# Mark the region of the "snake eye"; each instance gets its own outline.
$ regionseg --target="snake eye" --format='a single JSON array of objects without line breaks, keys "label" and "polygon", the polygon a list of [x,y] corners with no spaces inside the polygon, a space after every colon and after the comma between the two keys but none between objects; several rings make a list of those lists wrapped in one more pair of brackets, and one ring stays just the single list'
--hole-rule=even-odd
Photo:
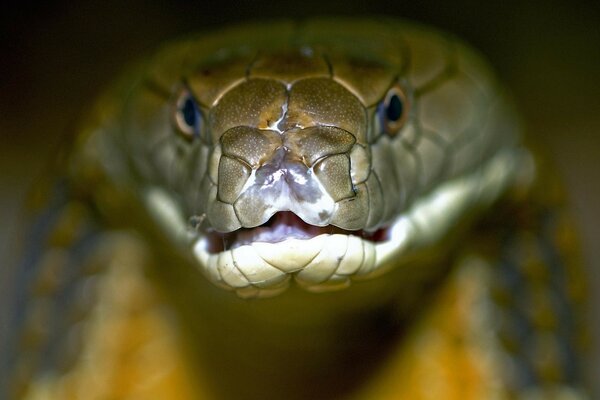
[{"label": "snake eye", "polygon": [[389,89],[383,101],[379,105],[377,111],[377,115],[382,128],[385,133],[392,136],[396,135],[404,125],[409,116],[409,103],[403,88],[398,83]]},{"label": "snake eye", "polygon": [[178,131],[185,139],[190,140],[200,137],[203,125],[203,117],[198,105],[191,92],[187,89],[183,89],[179,95],[175,104],[175,110],[174,117],[176,126]]}]

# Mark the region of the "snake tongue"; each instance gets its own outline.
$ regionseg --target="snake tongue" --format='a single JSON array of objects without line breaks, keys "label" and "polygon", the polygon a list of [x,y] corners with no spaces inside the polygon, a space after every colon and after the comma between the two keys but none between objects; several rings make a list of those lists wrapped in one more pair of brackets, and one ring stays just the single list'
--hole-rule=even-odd
[{"label": "snake tongue", "polygon": [[209,234],[209,253],[216,253],[256,242],[277,243],[289,239],[310,239],[322,234],[343,234],[359,236],[370,240],[377,241],[384,239],[384,230],[379,230],[373,233],[368,233],[364,231],[347,231],[332,225],[321,227],[309,224],[305,222],[294,213],[288,211],[286,212],[276,212],[265,224],[252,228],[242,228],[232,232],[226,233],[213,232]]}]

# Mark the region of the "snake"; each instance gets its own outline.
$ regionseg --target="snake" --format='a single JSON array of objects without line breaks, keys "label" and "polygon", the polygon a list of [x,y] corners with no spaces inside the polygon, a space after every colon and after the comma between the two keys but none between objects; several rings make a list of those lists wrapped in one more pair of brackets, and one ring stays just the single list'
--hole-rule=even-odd
[{"label": "snake", "polygon": [[[22,259],[13,270],[4,362],[0,371],[12,398],[37,398],[35,393],[66,393],[47,389],[77,367],[94,335],[84,333],[68,364],[63,346],[76,324],[67,318],[68,310],[85,308],[75,320],[90,328],[109,296],[135,287],[81,283],[122,270],[113,266],[115,255],[130,260],[142,247],[151,286],[160,287],[179,319],[185,336],[199,348],[210,369],[226,370],[251,358],[256,361],[231,373],[235,378],[210,378],[220,383],[223,398],[337,398],[359,392],[368,380],[364,365],[389,365],[388,358],[403,360],[392,382],[404,379],[389,396],[370,394],[364,398],[439,398],[587,398],[583,382],[580,309],[584,289],[569,247],[555,238],[569,236],[551,178],[543,178],[545,165],[529,145],[513,100],[483,56],[453,35],[414,23],[384,19],[321,19],[245,24],[172,42],[135,66],[91,106],[60,157],[57,178],[45,180],[36,187],[33,216]],[[468,352],[471,379],[439,372],[457,370]],[[461,343],[434,350],[441,331]],[[353,354],[362,356],[352,367],[333,363]],[[378,343],[387,331],[398,349]],[[357,339],[336,340],[341,331],[356,332]],[[121,253],[114,249],[127,240],[136,245]],[[459,395],[439,382],[464,386]],[[426,365],[437,356],[439,366]],[[447,388],[435,393],[436,384]]]}]

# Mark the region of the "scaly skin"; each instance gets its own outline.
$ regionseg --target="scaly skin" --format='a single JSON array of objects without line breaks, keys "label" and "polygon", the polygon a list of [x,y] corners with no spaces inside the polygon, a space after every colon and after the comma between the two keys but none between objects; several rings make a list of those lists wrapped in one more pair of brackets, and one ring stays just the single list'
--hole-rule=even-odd
[{"label": "scaly skin", "polygon": [[243,26],[174,43],[123,77],[92,109],[60,166],[64,177],[38,191],[23,261],[14,269],[7,340],[2,341],[1,385],[9,398],[56,399],[340,398],[393,399],[586,398],[582,384],[581,311],[584,290],[571,234],[553,181],[542,181],[541,167],[522,143],[517,118],[503,90],[481,58],[455,38],[423,27],[392,21],[350,20],[316,20]]}]

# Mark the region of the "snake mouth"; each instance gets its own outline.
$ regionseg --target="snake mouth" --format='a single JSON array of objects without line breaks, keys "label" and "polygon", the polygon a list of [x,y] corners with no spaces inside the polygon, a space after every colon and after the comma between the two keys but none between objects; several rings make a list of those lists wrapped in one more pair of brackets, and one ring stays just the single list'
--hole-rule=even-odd
[{"label": "snake mouth", "polygon": [[[400,265],[417,251],[426,248],[448,234],[459,219],[475,206],[481,207],[492,202],[511,181],[517,167],[526,163],[529,158],[528,153],[515,153],[508,151],[498,154],[482,168],[470,174],[445,182],[425,196],[420,198],[387,226],[370,233],[362,230],[349,231],[330,225],[321,227],[307,224],[290,211],[275,213],[265,224],[252,228],[244,228],[228,233],[211,233],[191,236],[192,251],[199,267],[212,283],[227,290],[233,290],[241,297],[271,297],[284,292],[293,281],[306,290],[320,292],[342,289],[348,287],[352,281],[372,278]],[[172,214],[159,198],[151,198],[156,209],[162,209],[163,220],[171,220]]]},{"label": "snake mouth", "polygon": [[308,224],[291,211],[276,212],[266,223],[253,228],[243,228],[227,233],[210,232],[198,238],[194,245],[194,252],[203,271],[214,284],[228,290],[235,290],[240,297],[270,297],[285,291],[292,280],[308,291],[319,292],[341,289],[349,286],[352,279],[369,278],[373,273],[384,271],[380,267],[385,258],[402,248],[406,238],[407,221],[402,218],[389,226],[372,232],[361,230],[350,231],[331,225],[321,227]]},{"label": "snake mouth", "polygon": [[279,243],[289,239],[309,240],[320,235],[326,234],[329,235],[339,234],[355,236],[370,242],[377,243],[388,240],[389,236],[389,228],[381,228],[371,232],[364,230],[346,230],[333,225],[319,226],[309,224],[304,221],[294,213],[289,211],[275,213],[267,222],[259,226],[251,228],[242,228],[227,233],[211,232],[207,234],[207,249],[210,254],[216,254],[228,250],[232,250],[241,246],[250,245],[257,242],[268,243]]}]

